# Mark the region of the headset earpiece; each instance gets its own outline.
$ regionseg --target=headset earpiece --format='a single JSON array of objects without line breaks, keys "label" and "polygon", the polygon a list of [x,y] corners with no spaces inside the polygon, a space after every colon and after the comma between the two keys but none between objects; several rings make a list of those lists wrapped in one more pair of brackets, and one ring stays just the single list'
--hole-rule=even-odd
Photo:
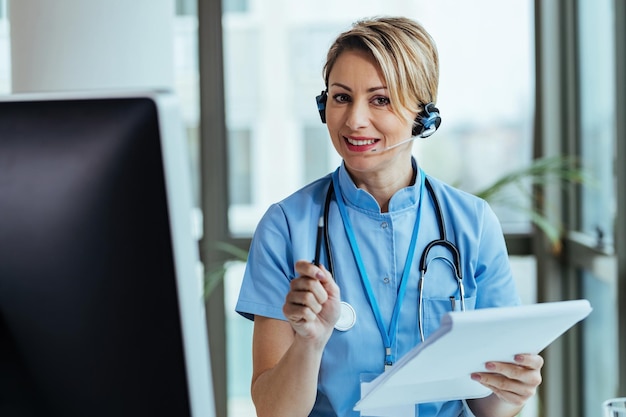
[{"label": "headset earpiece", "polygon": [[441,123],[441,119],[439,111],[434,105],[433,103],[428,103],[418,115],[413,125],[412,136],[418,136],[422,138],[426,138],[432,135],[439,127]]},{"label": "headset earpiece", "polygon": [[326,108],[327,96],[328,98],[327,90],[323,90],[320,95],[316,96],[316,100],[317,106],[320,116],[322,123],[326,123],[325,108]]}]

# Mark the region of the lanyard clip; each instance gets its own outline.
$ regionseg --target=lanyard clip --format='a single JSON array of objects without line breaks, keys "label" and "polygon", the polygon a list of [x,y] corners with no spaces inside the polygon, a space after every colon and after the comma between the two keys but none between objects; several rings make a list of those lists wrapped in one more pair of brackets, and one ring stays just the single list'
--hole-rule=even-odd
[{"label": "lanyard clip", "polygon": [[386,355],[385,362],[385,371],[387,371],[391,368],[393,364],[393,360],[390,347],[387,347],[385,350]]}]

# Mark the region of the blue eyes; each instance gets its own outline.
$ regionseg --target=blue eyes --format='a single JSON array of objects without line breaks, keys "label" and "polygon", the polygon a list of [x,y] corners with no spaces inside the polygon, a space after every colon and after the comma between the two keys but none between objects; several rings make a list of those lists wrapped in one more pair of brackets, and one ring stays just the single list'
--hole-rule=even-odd
[{"label": "blue eyes", "polygon": [[[384,96],[374,96],[370,101],[373,105],[378,106],[386,106],[390,104],[389,98]],[[339,93],[332,96],[334,101],[338,103],[348,103],[352,102],[352,98],[347,94],[343,93]]]}]

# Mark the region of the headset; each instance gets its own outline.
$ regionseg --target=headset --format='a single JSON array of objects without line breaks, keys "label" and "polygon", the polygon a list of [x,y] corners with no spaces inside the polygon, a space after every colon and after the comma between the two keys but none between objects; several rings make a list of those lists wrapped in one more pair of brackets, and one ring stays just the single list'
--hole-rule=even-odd
[{"label": "headset", "polygon": [[[423,106],[423,110],[418,114],[413,124],[412,132],[411,133],[413,137],[417,137],[426,138],[432,135],[439,127],[441,123],[441,119],[439,111],[432,102]],[[322,123],[326,123],[326,116],[325,112],[326,108],[326,104],[328,97],[328,90],[323,90],[320,95],[316,96],[316,102]]]}]

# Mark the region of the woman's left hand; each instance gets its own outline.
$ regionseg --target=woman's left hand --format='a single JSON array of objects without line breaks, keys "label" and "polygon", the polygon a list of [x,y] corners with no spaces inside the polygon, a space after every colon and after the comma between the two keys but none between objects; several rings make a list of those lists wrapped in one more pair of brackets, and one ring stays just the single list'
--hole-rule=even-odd
[{"label": "woman's left hand", "polygon": [[499,362],[488,362],[485,364],[486,372],[478,372],[472,374],[472,379],[491,389],[500,400],[515,406],[523,406],[529,398],[535,394],[538,387],[542,381],[541,370],[545,361],[541,356],[533,354],[519,354],[514,357],[515,363]]}]

